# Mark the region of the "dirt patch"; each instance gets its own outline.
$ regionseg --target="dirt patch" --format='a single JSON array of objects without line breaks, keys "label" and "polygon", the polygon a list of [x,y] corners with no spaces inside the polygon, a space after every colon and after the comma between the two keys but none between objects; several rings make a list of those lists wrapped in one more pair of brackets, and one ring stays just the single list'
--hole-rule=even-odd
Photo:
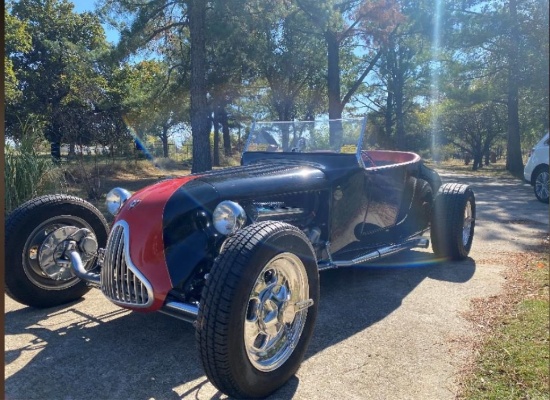
[{"label": "dirt patch", "polygon": [[87,200],[95,206],[104,214],[108,221],[112,221],[112,216],[108,213],[104,203],[106,194],[115,187],[121,187],[129,191],[134,192],[168,177],[187,175],[191,172],[183,164],[167,159],[156,159],[151,161],[145,160],[103,161],[99,163],[91,162],[74,162],[63,166],[65,182],[65,192]]}]

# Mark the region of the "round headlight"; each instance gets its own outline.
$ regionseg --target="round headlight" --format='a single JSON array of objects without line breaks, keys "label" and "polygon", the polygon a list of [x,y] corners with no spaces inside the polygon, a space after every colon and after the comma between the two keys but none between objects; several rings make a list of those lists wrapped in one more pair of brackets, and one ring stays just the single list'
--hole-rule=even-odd
[{"label": "round headlight", "polygon": [[125,202],[131,197],[131,193],[125,189],[116,187],[107,193],[106,200],[106,205],[108,212],[115,216],[119,211],[122,207]]},{"label": "round headlight", "polygon": [[219,203],[215,209],[213,215],[213,223],[216,230],[223,235],[229,235],[234,233],[238,230],[243,227],[246,222],[246,214],[243,208],[237,203],[230,201],[224,201]]}]

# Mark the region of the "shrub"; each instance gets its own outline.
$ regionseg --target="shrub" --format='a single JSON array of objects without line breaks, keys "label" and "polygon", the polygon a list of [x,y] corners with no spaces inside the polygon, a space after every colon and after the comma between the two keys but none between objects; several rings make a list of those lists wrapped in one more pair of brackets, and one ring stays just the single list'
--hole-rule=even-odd
[{"label": "shrub", "polygon": [[18,150],[12,147],[6,147],[5,158],[5,211],[9,212],[31,198],[44,194],[63,191],[64,185],[64,176],[60,168],[55,165],[48,156],[39,156],[31,150],[27,148],[21,148]]}]

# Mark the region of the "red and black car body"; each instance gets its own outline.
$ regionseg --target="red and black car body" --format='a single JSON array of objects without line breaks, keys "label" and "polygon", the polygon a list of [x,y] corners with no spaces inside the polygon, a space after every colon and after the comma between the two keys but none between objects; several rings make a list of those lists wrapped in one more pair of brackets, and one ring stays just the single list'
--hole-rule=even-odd
[{"label": "red and black car body", "polygon": [[279,388],[298,369],[312,333],[319,299],[319,270],[362,265],[372,260],[415,247],[429,247],[426,231],[430,230],[433,251],[442,258],[464,259],[472,245],[475,221],[475,197],[467,185],[443,184],[438,174],[413,152],[364,149],[365,121],[359,120],[347,125],[342,121],[328,121],[318,129],[313,122],[262,124],[251,132],[239,166],[166,179],[132,194],[119,188],[106,195],[115,218],[110,228],[97,208],[80,199],[65,195],[47,196],[30,201],[11,214],[6,225],[6,246],[15,249],[6,259],[6,291],[11,297],[30,306],[45,307],[66,303],[81,297],[90,286],[98,286],[109,300],[122,307],[141,312],[159,311],[195,323],[199,348],[207,376],[222,391],[236,397],[262,397]]}]

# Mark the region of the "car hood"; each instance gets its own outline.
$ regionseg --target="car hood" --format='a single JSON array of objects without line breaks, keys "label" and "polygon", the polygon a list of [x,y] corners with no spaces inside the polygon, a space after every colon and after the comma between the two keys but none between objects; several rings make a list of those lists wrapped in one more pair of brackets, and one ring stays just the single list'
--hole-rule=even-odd
[{"label": "car hood", "polygon": [[212,186],[221,197],[237,201],[238,199],[269,195],[308,190],[314,190],[326,187],[326,178],[324,172],[318,167],[296,163],[265,161],[243,166],[214,171],[203,174],[197,179]]}]

